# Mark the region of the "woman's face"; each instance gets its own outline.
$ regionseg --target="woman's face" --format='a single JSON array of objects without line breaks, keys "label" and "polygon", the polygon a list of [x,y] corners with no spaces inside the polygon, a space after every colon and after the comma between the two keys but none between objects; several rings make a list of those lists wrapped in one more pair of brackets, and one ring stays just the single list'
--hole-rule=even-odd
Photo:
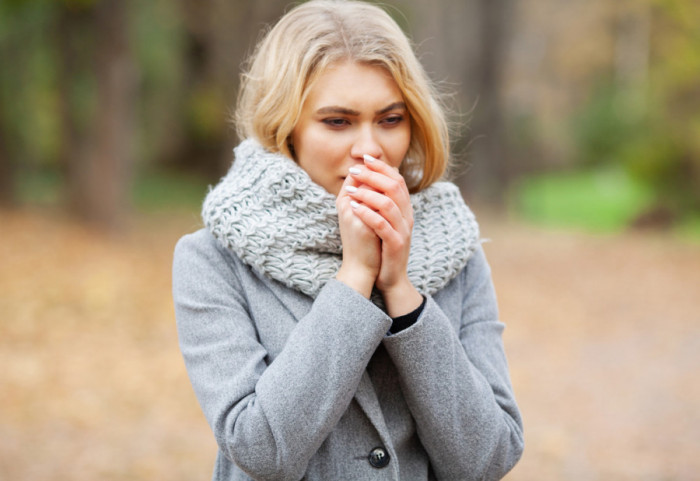
[{"label": "woman's face", "polygon": [[390,75],[381,67],[351,62],[343,62],[331,66],[322,73],[310,90],[297,124],[292,133],[292,144],[297,162],[308,173],[312,180],[334,195],[338,194],[350,167],[363,162],[363,155],[368,154],[398,168],[407,153],[411,138],[410,118],[400,90]]}]

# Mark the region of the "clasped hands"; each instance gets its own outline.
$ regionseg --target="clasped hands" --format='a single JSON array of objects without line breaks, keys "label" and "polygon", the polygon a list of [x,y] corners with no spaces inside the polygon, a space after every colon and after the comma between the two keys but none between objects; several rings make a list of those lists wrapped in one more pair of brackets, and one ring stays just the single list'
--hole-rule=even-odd
[{"label": "clasped hands", "polygon": [[389,316],[396,317],[411,312],[421,304],[422,298],[408,278],[407,270],[413,221],[413,211],[406,182],[398,171],[381,160],[365,155],[363,163],[351,168],[337,197],[336,204],[339,217],[340,232],[343,249],[342,264],[335,278],[369,298],[374,285],[382,294]]}]

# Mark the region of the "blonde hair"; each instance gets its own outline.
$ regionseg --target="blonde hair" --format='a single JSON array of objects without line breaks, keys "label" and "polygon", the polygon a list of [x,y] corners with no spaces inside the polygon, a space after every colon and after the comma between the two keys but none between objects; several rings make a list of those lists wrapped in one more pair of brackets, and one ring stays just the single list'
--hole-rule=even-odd
[{"label": "blonde hair", "polygon": [[403,95],[411,120],[411,142],[401,170],[411,192],[420,191],[441,178],[446,169],[449,157],[449,135],[445,113],[439,100],[439,96],[416,56],[407,37],[391,17],[379,7],[359,1],[327,0],[312,0],[290,10],[265,36],[256,48],[242,77],[235,117],[237,133],[242,138],[255,137],[267,150],[293,157],[288,145],[290,136],[299,118],[306,96],[317,78],[330,65],[344,60],[381,66],[391,75]]}]

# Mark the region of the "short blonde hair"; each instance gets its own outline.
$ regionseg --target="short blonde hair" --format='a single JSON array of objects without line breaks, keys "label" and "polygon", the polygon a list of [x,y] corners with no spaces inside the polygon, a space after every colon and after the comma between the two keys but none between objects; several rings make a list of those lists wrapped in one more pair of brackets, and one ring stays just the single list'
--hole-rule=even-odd
[{"label": "short blonde hair", "polygon": [[391,17],[379,7],[359,1],[327,0],[311,0],[292,9],[266,34],[250,57],[247,70],[243,73],[235,116],[236,131],[241,138],[255,137],[266,149],[293,157],[288,145],[290,136],[298,120],[305,100],[311,87],[319,76],[328,66],[341,61],[352,61],[381,66],[391,75],[403,95],[411,120],[411,142],[401,170],[411,192],[420,191],[441,178],[446,170],[449,157],[449,135],[445,113],[436,90],[417,58],[406,35]]}]

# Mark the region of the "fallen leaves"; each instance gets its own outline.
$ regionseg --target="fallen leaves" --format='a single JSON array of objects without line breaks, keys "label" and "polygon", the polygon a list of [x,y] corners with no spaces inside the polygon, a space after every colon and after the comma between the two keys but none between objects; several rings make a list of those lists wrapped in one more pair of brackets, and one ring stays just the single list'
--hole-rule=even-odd
[{"label": "fallen leaves", "polygon": [[[170,268],[173,245],[180,236],[199,227],[194,215],[137,217],[130,231],[117,238],[102,236],[64,218],[44,212],[0,212],[0,366],[0,479],[74,481],[101,479],[170,480],[209,479],[217,448],[193,395],[178,348],[170,289]],[[487,218],[482,220],[482,232],[494,240],[484,246],[492,267],[503,319],[506,323],[505,339],[515,391],[525,419],[526,449],[523,460],[506,479],[510,481],[692,479],[700,469],[700,459],[694,454],[700,434],[700,389],[697,382],[697,367],[700,363],[700,248],[660,235],[602,237],[539,230]]]}]

